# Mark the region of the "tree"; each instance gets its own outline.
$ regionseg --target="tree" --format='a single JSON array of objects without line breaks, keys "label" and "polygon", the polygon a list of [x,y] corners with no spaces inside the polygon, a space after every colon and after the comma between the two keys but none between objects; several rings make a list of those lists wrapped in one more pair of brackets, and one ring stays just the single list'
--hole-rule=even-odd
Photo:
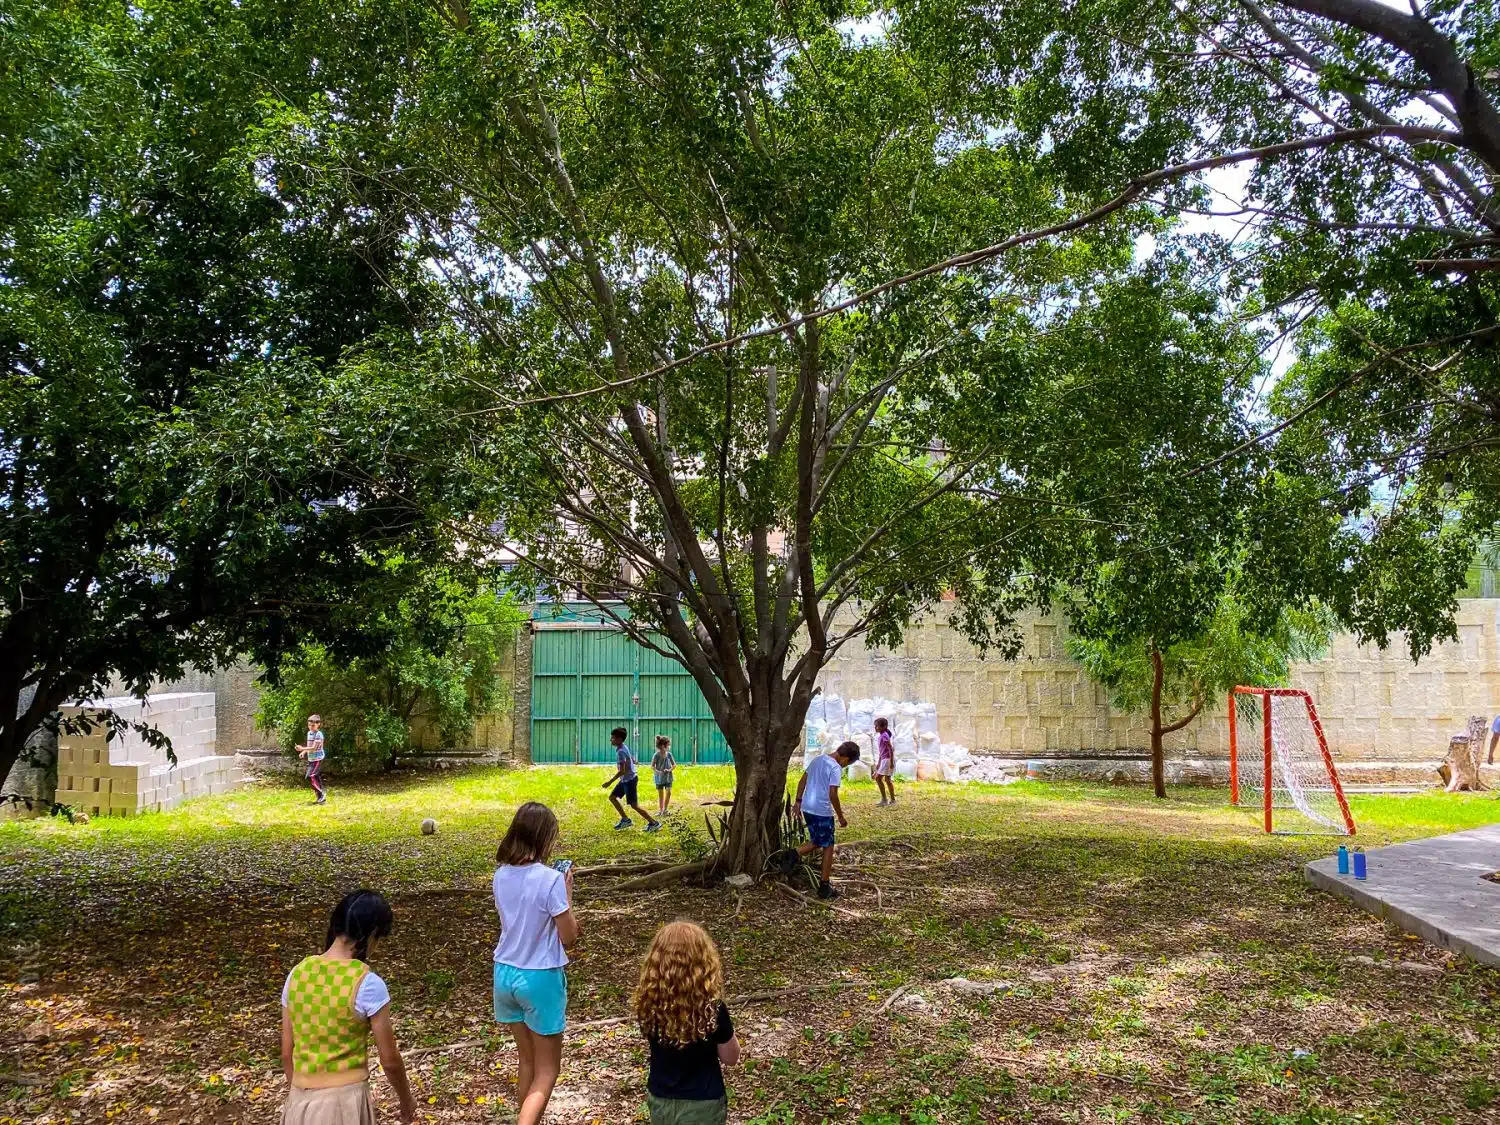
[{"label": "tree", "polygon": [[[322,96],[313,59],[376,103],[385,88],[330,18],[306,12],[291,30],[279,5],[206,4],[35,5],[9,9],[0,23],[0,279],[0,738],[0,778],[7,774],[28,738],[68,698],[101,696],[113,680],[143,694],[152,682],[247,651],[269,664],[345,599],[389,599],[399,576],[386,564],[393,551],[412,558],[445,553],[442,525],[419,506],[437,477],[403,459],[405,439],[434,441],[402,407],[415,396],[359,369],[353,348],[381,332],[410,332],[427,302],[386,212],[367,199],[360,209],[318,210],[294,179],[268,180],[245,154],[246,139],[264,116],[263,93],[300,101]],[[417,501],[397,508],[380,502],[394,487]]]},{"label": "tree", "polygon": [[[1400,632],[1414,658],[1452,630],[1454,595],[1475,545],[1500,519],[1496,488],[1495,262],[1490,258],[1500,227],[1493,189],[1500,135],[1493,91],[1500,60],[1500,24],[1491,5],[1392,5],[1361,0],[1267,3],[1248,0],[1184,6],[1145,0],[1079,0],[1075,3],[928,10],[924,20],[931,55],[967,85],[1025,86],[1038,107],[1031,128],[1036,139],[1084,149],[1099,136],[1090,126],[1092,105],[1109,98],[1126,114],[1157,104],[1207,151],[1254,150],[1326,128],[1345,140],[1245,162],[1248,177],[1199,181],[1203,191],[1159,200],[1164,214],[1186,216],[1209,229],[1194,236],[1196,255],[1220,263],[1224,298],[1275,329],[1270,346],[1294,345],[1299,361],[1268,397],[1271,412],[1236,457],[1272,456],[1245,515],[1264,534],[1265,550],[1249,563],[1255,587],[1284,601],[1317,596],[1363,639],[1385,644]],[[1015,44],[1020,36],[1048,61],[1040,66]]]},{"label": "tree", "polygon": [[[1015,471],[982,443],[949,444],[937,402],[1007,341],[1046,336],[1099,277],[1130,270],[1135,241],[1212,198],[1204,176],[1223,166],[1253,166],[1256,184],[1292,182],[1318,207],[1340,208],[1366,187],[1341,189],[1322,172],[1342,161],[1379,170],[1368,190],[1396,198],[1412,168],[1468,167],[1482,140],[1439,121],[1345,119],[1289,104],[1284,79],[1205,41],[1205,17],[1163,4],[898,5],[866,40],[836,6],[659,3],[608,8],[558,0],[521,12],[455,0],[406,19],[389,73],[398,95],[374,114],[341,93],[322,104],[286,105],[258,138],[268,169],[307,170],[332,198],[400,199],[421,257],[436,271],[453,323],[424,335],[424,368],[438,386],[470,389],[473,430],[456,458],[482,482],[534,583],[625,598],[619,627],[685,663],[736,754],[737,792],[723,869],[757,869],[770,846],[788,758],[820,668],[854,636],[886,641],[945,588],[959,593],[971,633],[1003,641],[1007,614],[1087,564],[1065,538],[1047,478]],[[1294,462],[1268,475],[1258,459],[1274,428],[1225,447],[1213,429],[1210,457],[1177,466],[1184,481],[1255,476],[1242,519],[1278,522],[1265,554],[1284,561],[1285,544],[1320,540],[1319,568],[1283,589],[1262,573],[1265,603],[1295,603],[1319,582],[1331,587],[1330,604],[1354,617],[1355,591],[1336,564],[1352,547],[1315,505],[1321,481]],[[1263,288],[1229,239],[1198,238],[1200,253],[1219,262],[1225,304]],[[1052,432],[1025,410],[1055,404],[1017,394],[982,431]],[[1105,496],[1133,493],[1106,455],[1094,471]],[[1119,544],[1099,538],[1092,565],[1117,557]],[[476,539],[491,526],[488,509],[467,522]],[[1261,298],[1248,312],[1274,317],[1282,307]]]},{"label": "tree", "polygon": [[305,640],[278,668],[274,682],[262,688],[257,724],[274,732],[287,749],[301,742],[307,715],[316,712],[323,717],[329,751],[339,757],[374,757],[393,767],[397,753],[411,746],[414,725],[434,730],[442,747],[454,748],[471,736],[478,718],[504,708],[506,699],[498,669],[524,618],[511,599],[482,588],[476,593],[450,575],[437,572],[411,588],[388,613],[366,616],[358,627],[367,635],[369,655],[343,661],[316,639]]},{"label": "tree", "polygon": [[[1090,50],[1081,70],[1050,49],[1046,14],[1004,35],[1005,67],[972,67],[965,20],[903,7],[881,34],[861,38],[842,11],[798,5],[665,3],[612,9],[555,1],[527,14],[453,1],[403,28],[400,106],[392,120],[361,115],[356,98],[283,109],[261,139],[267,168],[312,169],[331,197],[401,198],[454,316],[448,331],[425,336],[427,378],[471,390],[473,433],[458,454],[494,503],[466,524],[481,539],[497,514],[534,587],[582,590],[608,612],[623,598],[618,627],[684,664],[693,675],[736,757],[736,800],[720,868],[758,871],[774,842],[786,771],[818,673],[841,646],[861,635],[886,644],[946,589],[959,595],[970,634],[1007,651],[1009,616],[1085,570],[1119,551],[1118,536],[1078,536],[1081,505],[1110,506],[1116,534],[1139,490],[1132,461],[1077,443],[1074,467],[1024,449],[1025,438],[1057,433],[1061,419],[1106,420],[1117,405],[1079,385],[1089,409],[1026,389],[1028,351],[1065,327],[1103,278],[1130,272],[1137,236],[1165,229],[1148,197],[1199,199],[1191,177],[1218,166],[1392,135],[1432,139],[1433,129],[1296,130],[1249,152],[1212,151],[1200,130],[1211,97],[1191,83],[1117,85],[1111,52]],[[1135,440],[1224,456],[1248,435],[1216,422],[1204,441],[1185,440],[1203,400],[1177,415],[1132,414]],[[953,388],[989,385],[993,416],[975,420]],[[1114,301],[1089,323],[1106,342],[1128,306]],[[1102,89],[1073,106],[1058,104],[1079,72]],[[1211,495],[1218,474],[1191,486]]]},{"label": "tree", "polygon": [[1069,636],[1067,653],[1081,664],[1092,679],[1110,691],[1112,705],[1129,713],[1149,713],[1153,788],[1158,798],[1166,798],[1163,737],[1188,726],[1206,708],[1212,709],[1235,685],[1281,686],[1286,684],[1292,663],[1316,660],[1325,652],[1337,622],[1326,608],[1284,609],[1265,633],[1251,630],[1252,615],[1230,587],[1223,592],[1202,631],[1167,642],[1151,636],[1109,632],[1110,606],[1095,602],[1088,608],[1092,635]]},{"label": "tree", "polygon": [[[1067,615],[1073,628],[1070,652],[1131,711],[1151,706],[1154,782],[1164,796],[1161,736],[1190,723],[1223,676],[1259,675],[1256,630],[1276,639],[1310,614],[1274,590],[1243,596],[1247,584],[1238,571],[1253,530],[1245,511],[1259,483],[1255,464],[1228,455],[1243,445],[1250,431],[1245,405],[1248,389],[1265,376],[1261,337],[1222,315],[1208,271],[1186,255],[1165,251],[1119,278],[1080,292],[1074,306],[1040,333],[992,344],[986,362],[976,362],[933,403],[944,435],[958,447],[989,450],[985,481],[1023,480],[1024,494],[986,484],[985,498],[1004,504],[1026,497],[1042,520],[1066,532],[1029,541],[1033,567],[1053,578],[1048,601]],[[1167,718],[1162,705],[1185,711]]]},{"label": "tree", "polygon": [[[942,401],[976,369],[987,371],[1004,411],[984,431],[1051,432],[1065,402],[1024,394],[1026,346],[1056,331],[1093,277],[1129,266],[1133,237],[1156,220],[1120,205],[1078,237],[1020,236],[1011,254],[906,282],[843,313],[838,300],[966,246],[1066,220],[1113,190],[1107,179],[1123,164],[1150,167],[1172,144],[1173,129],[1147,129],[1136,153],[1122,137],[1106,177],[1040,157],[946,90],[894,34],[863,42],[819,8],[751,3],[709,7],[677,3],[604,11],[590,5],[548,4],[519,27],[502,9],[446,6],[447,25],[411,31],[423,54],[386,152],[349,162],[345,114],[290,114],[268,161],[319,165],[332,192],[404,193],[459,324],[432,347],[426,370],[476,387],[475,442],[507,452],[469,461],[504,511],[504,535],[537,588],[582,589],[630,635],[680,661],[693,674],[736,758],[736,797],[720,869],[759,871],[776,841],[788,764],[821,668],[854,637],[893,642],[912,615],[950,589],[968,600],[965,623],[1004,650],[1010,612],[1049,595],[1042,564],[1080,565],[1063,545],[1076,521],[1036,516],[1045,484],[1008,473],[984,444],[944,445]],[[1096,478],[1132,492],[1102,464]]]}]

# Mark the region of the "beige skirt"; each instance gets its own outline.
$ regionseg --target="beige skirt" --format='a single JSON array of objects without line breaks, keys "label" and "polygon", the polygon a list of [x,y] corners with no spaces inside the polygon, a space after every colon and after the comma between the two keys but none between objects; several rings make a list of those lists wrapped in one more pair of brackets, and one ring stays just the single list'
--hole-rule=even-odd
[{"label": "beige skirt", "polygon": [[375,1125],[376,1119],[371,1102],[368,1081],[362,1081],[342,1086],[319,1089],[290,1088],[280,1119],[281,1125]]}]

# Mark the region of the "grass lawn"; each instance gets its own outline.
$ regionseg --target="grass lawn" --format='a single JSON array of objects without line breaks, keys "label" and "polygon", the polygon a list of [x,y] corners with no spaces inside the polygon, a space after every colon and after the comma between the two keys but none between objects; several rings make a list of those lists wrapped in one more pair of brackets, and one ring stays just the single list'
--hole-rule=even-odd
[{"label": "grass lawn", "polygon": [[[643,945],[657,924],[681,916],[702,921],[722,945],[732,996],[799,986],[804,990],[734,1008],[749,1061],[730,1077],[732,1120],[743,1123],[1242,1122],[1270,1125],[1495,1121],[1500,1112],[1500,975],[1418,942],[1304,885],[1298,865],[1332,848],[1328,839],[1266,838],[1218,792],[1179,789],[1164,803],[1137,788],[1022,783],[1003,788],[905,784],[896,809],[876,809],[873,785],[848,787],[841,912],[804,906],[766,886],[615,893],[604,875],[577,881],[583,938],[571,971],[571,1018],[579,1022],[621,1016]],[[329,806],[313,809],[306,789],[270,780],[166,814],[73,826],[53,821],[0,825],[0,1122],[142,1121],[273,1122],[282,1091],[276,1056],[280,981],[298,958],[319,949],[328,910],[339,893],[362,883],[384,889],[396,909],[396,933],[373,960],[392,987],[397,1028],[406,1050],[462,1045],[408,1057],[425,1119],[447,1123],[505,1119],[514,1055],[489,1018],[489,957],[497,929],[488,887],[493,849],[515,805],[530,797],[550,802],[563,820],[563,853],[585,864],[617,856],[674,857],[683,847],[673,834],[614,833],[601,770],[484,771],[341,782],[333,775]],[[552,1119],[609,1124],[643,1119],[644,1063],[640,1038],[625,1023],[570,1034]],[[1366,846],[1500,820],[1500,805],[1489,796],[1358,797],[1353,804]],[[727,768],[679,769],[677,831],[702,824],[698,802],[727,794]],[[956,976],[1000,986],[982,995],[940,983]],[[394,1098],[376,1081],[385,1118],[394,1121]],[[422,817],[438,819],[438,835],[420,836]]]}]

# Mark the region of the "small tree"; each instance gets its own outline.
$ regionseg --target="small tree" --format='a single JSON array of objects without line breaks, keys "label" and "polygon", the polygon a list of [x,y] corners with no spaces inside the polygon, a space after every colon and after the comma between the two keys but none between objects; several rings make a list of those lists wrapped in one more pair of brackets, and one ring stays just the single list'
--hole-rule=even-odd
[{"label": "small tree", "polygon": [[342,756],[377,758],[393,768],[397,754],[412,745],[414,728],[422,725],[434,730],[443,749],[456,747],[471,736],[479,717],[502,710],[508,698],[498,670],[524,616],[511,599],[488,590],[467,593],[450,575],[440,574],[399,601],[388,613],[375,615],[363,628],[368,653],[344,661],[315,638],[306,640],[280,667],[262,691],[257,721],[261,729],[274,731],[287,749],[300,742],[307,714],[317,712],[323,717],[330,752]]},{"label": "small tree", "polygon": [[1185,728],[1206,709],[1210,710],[1236,685],[1275,686],[1285,685],[1292,663],[1315,660],[1327,649],[1336,620],[1326,608],[1283,609],[1264,632],[1255,630],[1250,609],[1228,588],[1219,599],[1202,630],[1172,638],[1130,631],[1108,632],[1109,606],[1093,606],[1087,613],[1090,627],[1104,632],[1092,636],[1074,635],[1067,640],[1067,653],[1082,665],[1091,678],[1109,690],[1112,704],[1126,713],[1149,713],[1153,788],[1157,797],[1165,797],[1163,740],[1166,735]]}]

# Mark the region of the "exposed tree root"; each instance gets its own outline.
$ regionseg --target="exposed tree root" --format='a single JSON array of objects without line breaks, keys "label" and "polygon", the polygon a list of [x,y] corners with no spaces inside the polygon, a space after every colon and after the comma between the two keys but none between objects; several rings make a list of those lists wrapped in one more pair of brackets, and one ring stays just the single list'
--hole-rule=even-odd
[{"label": "exposed tree root", "polygon": [[814,899],[782,883],[770,881],[770,885],[807,905],[814,906],[825,906],[838,913],[853,919],[860,919],[864,916],[859,913],[829,902]]},{"label": "exposed tree root", "polygon": [[575,877],[587,875],[636,875],[665,870],[675,865],[669,861],[646,861],[642,862],[619,862],[607,863],[573,870]]},{"label": "exposed tree root", "polygon": [[617,891],[653,889],[665,886],[690,876],[702,874],[711,864],[712,860],[702,860],[672,866],[617,884],[612,890]]}]

